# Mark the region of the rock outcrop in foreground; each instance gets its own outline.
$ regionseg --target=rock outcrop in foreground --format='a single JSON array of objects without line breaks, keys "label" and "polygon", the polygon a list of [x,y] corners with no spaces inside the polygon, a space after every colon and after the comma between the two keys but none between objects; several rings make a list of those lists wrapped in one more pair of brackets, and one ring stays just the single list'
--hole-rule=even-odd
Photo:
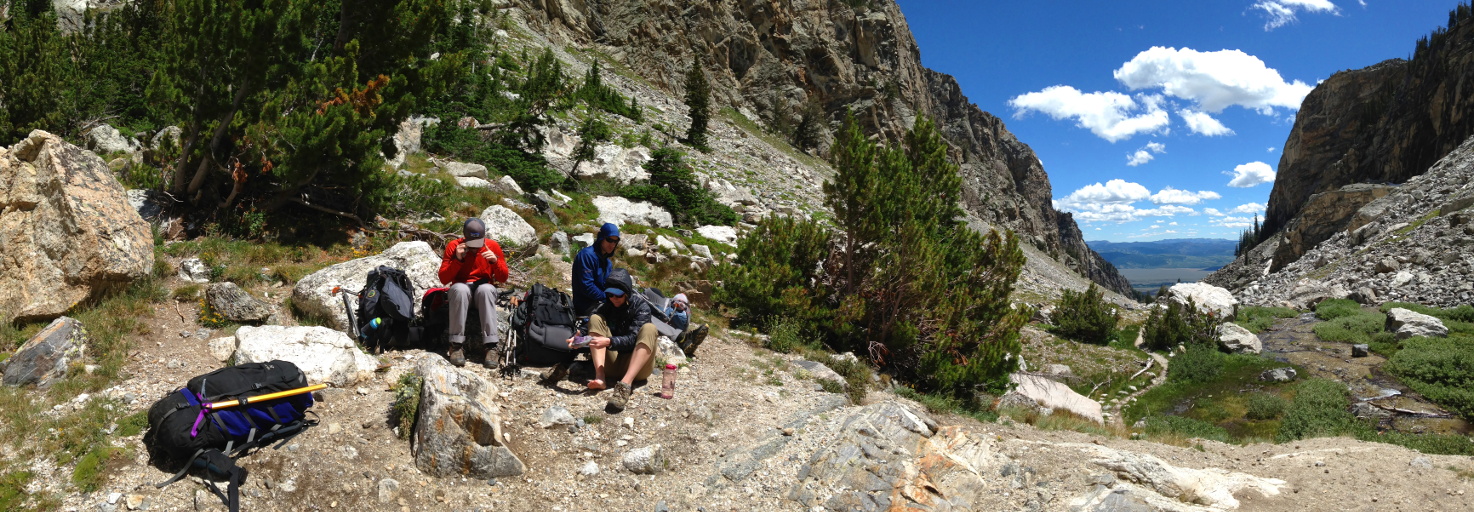
[{"label": "rock outcrop in foreground", "polygon": [[154,265],[153,239],[149,226],[130,205],[124,189],[96,154],[68,143],[53,134],[38,130],[10,148],[0,148],[0,319],[27,321],[58,317],[82,301],[124,286],[149,273]]}]

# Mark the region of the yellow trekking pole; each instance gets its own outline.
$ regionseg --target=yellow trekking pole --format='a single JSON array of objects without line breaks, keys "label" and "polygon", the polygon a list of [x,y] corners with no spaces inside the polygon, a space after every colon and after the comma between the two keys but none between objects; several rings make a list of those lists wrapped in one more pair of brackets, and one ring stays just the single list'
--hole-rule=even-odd
[{"label": "yellow trekking pole", "polygon": [[309,386],[267,394],[220,402],[209,403],[204,406],[205,409],[215,410],[238,406],[256,402],[267,401],[316,391],[327,388],[327,384],[317,384]]}]

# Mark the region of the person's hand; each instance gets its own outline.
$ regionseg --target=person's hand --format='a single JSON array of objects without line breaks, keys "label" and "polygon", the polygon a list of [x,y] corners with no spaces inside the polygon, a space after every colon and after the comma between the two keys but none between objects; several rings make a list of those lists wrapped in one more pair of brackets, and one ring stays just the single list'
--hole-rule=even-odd
[{"label": "person's hand", "polygon": [[457,246],[454,257],[458,261],[463,261],[468,249],[464,243]]},{"label": "person's hand", "polygon": [[566,340],[566,344],[570,349],[573,348],[574,344],[575,337],[571,337]]},{"label": "person's hand", "polygon": [[590,339],[589,346],[590,348],[599,349],[603,349],[609,347],[611,344],[611,339],[607,337],[593,337]]},{"label": "person's hand", "polygon": [[497,257],[493,250],[486,250],[481,253],[482,257],[489,263],[495,264],[497,260]]}]

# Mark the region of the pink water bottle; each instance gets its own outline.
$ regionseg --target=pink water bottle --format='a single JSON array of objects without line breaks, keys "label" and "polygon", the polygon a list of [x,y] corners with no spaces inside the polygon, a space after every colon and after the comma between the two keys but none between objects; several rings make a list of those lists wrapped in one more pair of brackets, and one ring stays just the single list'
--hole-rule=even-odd
[{"label": "pink water bottle", "polygon": [[672,399],[675,391],[675,383],[677,370],[677,366],[673,364],[666,364],[662,373],[662,389],[659,397],[666,399]]}]

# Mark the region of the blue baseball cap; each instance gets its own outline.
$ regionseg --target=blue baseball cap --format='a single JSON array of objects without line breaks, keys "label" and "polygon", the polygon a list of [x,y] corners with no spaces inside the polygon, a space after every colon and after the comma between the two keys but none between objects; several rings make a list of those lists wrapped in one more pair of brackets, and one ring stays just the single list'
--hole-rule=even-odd
[{"label": "blue baseball cap", "polygon": [[607,296],[625,296],[625,291],[618,288],[611,287],[604,290],[604,291]]}]

